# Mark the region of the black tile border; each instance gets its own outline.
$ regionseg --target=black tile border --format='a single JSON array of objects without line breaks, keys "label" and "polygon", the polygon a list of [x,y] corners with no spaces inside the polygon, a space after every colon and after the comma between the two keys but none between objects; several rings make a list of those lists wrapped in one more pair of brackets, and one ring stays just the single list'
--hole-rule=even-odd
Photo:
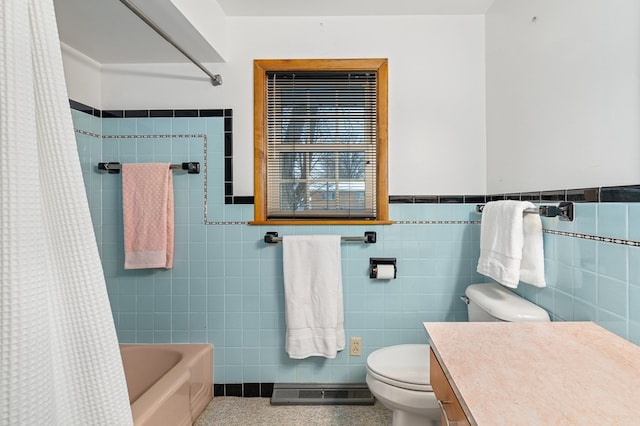
[{"label": "black tile border", "polygon": [[102,111],[102,118],[124,118],[124,111],[120,111],[115,110],[111,111]]},{"label": "black tile border", "polygon": [[230,396],[250,398],[261,397],[271,397],[273,392],[274,383],[258,383],[253,382],[253,383],[222,384],[214,384],[213,389],[214,396]]},{"label": "black tile border", "polygon": [[172,110],[150,110],[149,113],[149,117],[152,118],[170,118],[174,116],[174,111]]},{"label": "black tile border", "polygon": [[[395,195],[397,196],[390,195],[389,198],[389,203],[402,204],[412,204],[416,203],[415,198],[414,196],[409,196]],[[432,203],[437,203],[437,197],[434,197]],[[423,203],[430,202],[425,199],[425,201],[420,201]]]},{"label": "black tile border", "polygon": [[232,109],[146,109],[124,110],[100,110],[86,105],[71,99],[69,99],[70,108],[102,118],[191,118],[214,117],[225,117],[225,121],[229,121],[229,132],[232,128]]},{"label": "black tile border", "polygon": [[[389,195],[389,204],[460,204],[465,203],[481,204],[486,202],[506,199],[528,201],[535,203],[556,203],[560,201],[572,201],[577,203],[634,202],[640,202],[640,185],[629,185],[625,186],[595,187],[586,188],[533,191],[518,193],[490,194],[484,195]],[[254,196],[233,196],[233,113],[232,109],[182,109],[100,110],[70,99],[70,108],[101,118],[143,118],[224,117],[224,204],[229,205],[241,205],[254,204]]]},{"label": "black tile border", "polygon": [[225,396],[243,397],[243,385],[241,384],[225,384]]},{"label": "black tile border", "polygon": [[83,104],[70,100],[71,108],[87,113],[86,109],[90,109],[95,112],[92,114],[104,118],[193,118],[216,117],[225,117],[231,120],[233,115],[225,115],[231,109],[149,109],[127,110],[104,110],[102,111],[85,106]]},{"label": "black tile border", "polygon": [[102,112],[99,110],[81,103],[73,100],[69,99],[70,106],[71,108],[79,111],[85,113],[98,117],[102,117]]},{"label": "black tile border", "polygon": [[223,384],[215,384],[214,383],[213,388],[214,397],[217,396],[225,396],[225,385]]},{"label": "black tile border", "polygon": [[274,383],[261,383],[260,386],[260,393],[261,397],[271,397],[273,393]]},{"label": "black tile border", "polygon": [[239,197],[233,195],[233,172],[232,168],[233,160],[233,136],[232,132],[233,126],[233,110],[228,108],[226,109],[149,109],[127,110],[100,110],[70,99],[69,98],[69,103],[71,108],[81,112],[93,115],[100,118],[191,118],[224,117],[224,182],[225,192],[224,196],[225,204],[236,204],[245,205],[254,203],[254,197],[241,196]]},{"label": "black tile border", "polygon": [[243,397],[260,397],[260,383],[244,383],[243,386]]},{"label": "black tile border", "polygon": [[174,113],[174,117],[179,118],[195,118],[199,117],[199,110],[187,109],[183,110],[175,110]]},{"label": "black tile border", "polygon": [[149,118],[150,111],[148,110],[125,110],[124,113],[124,118]]},{"label": "black tile border", "polygon": [[566,190],[566,201],[581,202],[599,202],[600,198],[600,188],[583,188],[585,189],[571,190]]},{"label": "black tile border", "polygon": [[247,205],[254,204],[254,197],[252,196],[234,196],[234,204],[242,204]]},{"label": "black tile border", "polygon": [[484,195],[465,195],[464,198],[464,202],[467,203],[472,203],[476,204],[477,203],[485,203],[486,201],[486,196]]},{"label": "black tile border", "polygon": [[234,189],[233,186],[233,133],[232,134],[233,124],[232,115],[228,116],[227,113],[232,114],[231,109],[225,110],[224,123],[224,174],[225,178],[224,185],[224,195],[225,205],[236,204],[242,204],[237,202],[233,194]]},{"label": "black tile border", "polygon": [[600,189],[600,202],[640,202],[640,185],[633,185],[631,186],[605,187]]},{"label": "black tile border", "polygon": [[438,203],[443,204],[459,204],[464,203],[464,196],[455,196],[448,195],[444,196],[438,196]]},{"label": "black tile border", "polygon": [[529,201],[535,203],[556,203],[562,201],[569,201],[577,203],[595,203],[620,202],[627,203],[640,202],[640,185],[629,185],[625,186],[597,187],[574,189],[539,191],[528,192],[480,195],[390,195],[389,204],[422,204],[435,203],[439,204],[454,203],[484,203],[489,201],[506,200],[514,200]]}]

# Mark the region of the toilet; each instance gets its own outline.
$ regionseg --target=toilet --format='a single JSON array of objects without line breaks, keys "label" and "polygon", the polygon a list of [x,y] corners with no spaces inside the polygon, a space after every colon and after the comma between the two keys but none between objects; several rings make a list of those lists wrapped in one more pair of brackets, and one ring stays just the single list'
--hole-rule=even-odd
[{"label": "toilet", "polygon": [[[379,349],[368,355],[366,382],[372,394],[384,406],[393,411],[393,426],[409,426],[431,424],[436,425],[441,423],[440,409],[430,384],[429,375],[429,346],[424,344],[402,344]],[[478,322],[496,321],[511,322],[543,322],[550,321],[548,313],[540,307],[515,294],[497,283],[484,283],[468,285],[463,299],[467,304],[469,321]]]}]

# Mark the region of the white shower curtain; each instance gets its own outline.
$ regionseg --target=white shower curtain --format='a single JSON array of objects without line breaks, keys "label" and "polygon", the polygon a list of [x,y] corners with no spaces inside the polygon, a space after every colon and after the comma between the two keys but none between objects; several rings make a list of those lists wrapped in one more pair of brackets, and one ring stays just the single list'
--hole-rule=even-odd
[{"label": "white shower curtain", "polygon": [[0,13],[0,177],[0,425],[132,425],[128,395],[114,327],[81,175],[63,72],[59,41],[52,0],[1,0]]}]

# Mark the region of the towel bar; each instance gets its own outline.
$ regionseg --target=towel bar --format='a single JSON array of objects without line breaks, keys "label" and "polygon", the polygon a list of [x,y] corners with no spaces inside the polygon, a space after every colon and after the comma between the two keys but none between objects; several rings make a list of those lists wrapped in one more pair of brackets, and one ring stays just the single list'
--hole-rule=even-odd
[{"label": "towel bar", "polygon": [[[170,167],[171,170],[185,170],[189,174],[200,174],[200,162],[184,162],[180,164],[171,164]],[[101,162],[97,164],[99,170],[105,170],[112,174],[119,174],[121,170],[122,166],[119,162],[109,162],[107,163]]]},{"label": "towel bar", "polygon": [[[345,236],[341,237],[341,242],[355,242],[372,243],[376,243],[377,235],[375,231],[366,231],[363,237],[349,236]],[[264,242],[270,244],[275,244],[282,241],[282,237],[278,237],[278,232],[266,232],[264,238]]]},{"label": "towel bar", "polygon": [[[561,220],[566,221],[574,221],[574,202],[560,202],[558,206],[546,205],[540,206],[537,208],[528,208],[523,211],[526,213],[539,214],[544,217],[557,217]],[[476,205],[476,212],[481,213],[485,205]]]}]

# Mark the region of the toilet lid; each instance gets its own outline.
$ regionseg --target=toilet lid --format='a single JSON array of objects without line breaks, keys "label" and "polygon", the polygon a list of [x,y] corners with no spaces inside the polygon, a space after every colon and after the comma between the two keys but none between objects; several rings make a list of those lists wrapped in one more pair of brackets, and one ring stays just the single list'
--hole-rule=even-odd
[{"label": "toilet lid", "polygon": [[368,356],[367,361],[367,367],[370,373],[374,375],[377,379],[392,385],[408,389],[424,391],[431,391],[429,379],[429,346],[424,344],[406,344],[386,347],[375,351]]}]

